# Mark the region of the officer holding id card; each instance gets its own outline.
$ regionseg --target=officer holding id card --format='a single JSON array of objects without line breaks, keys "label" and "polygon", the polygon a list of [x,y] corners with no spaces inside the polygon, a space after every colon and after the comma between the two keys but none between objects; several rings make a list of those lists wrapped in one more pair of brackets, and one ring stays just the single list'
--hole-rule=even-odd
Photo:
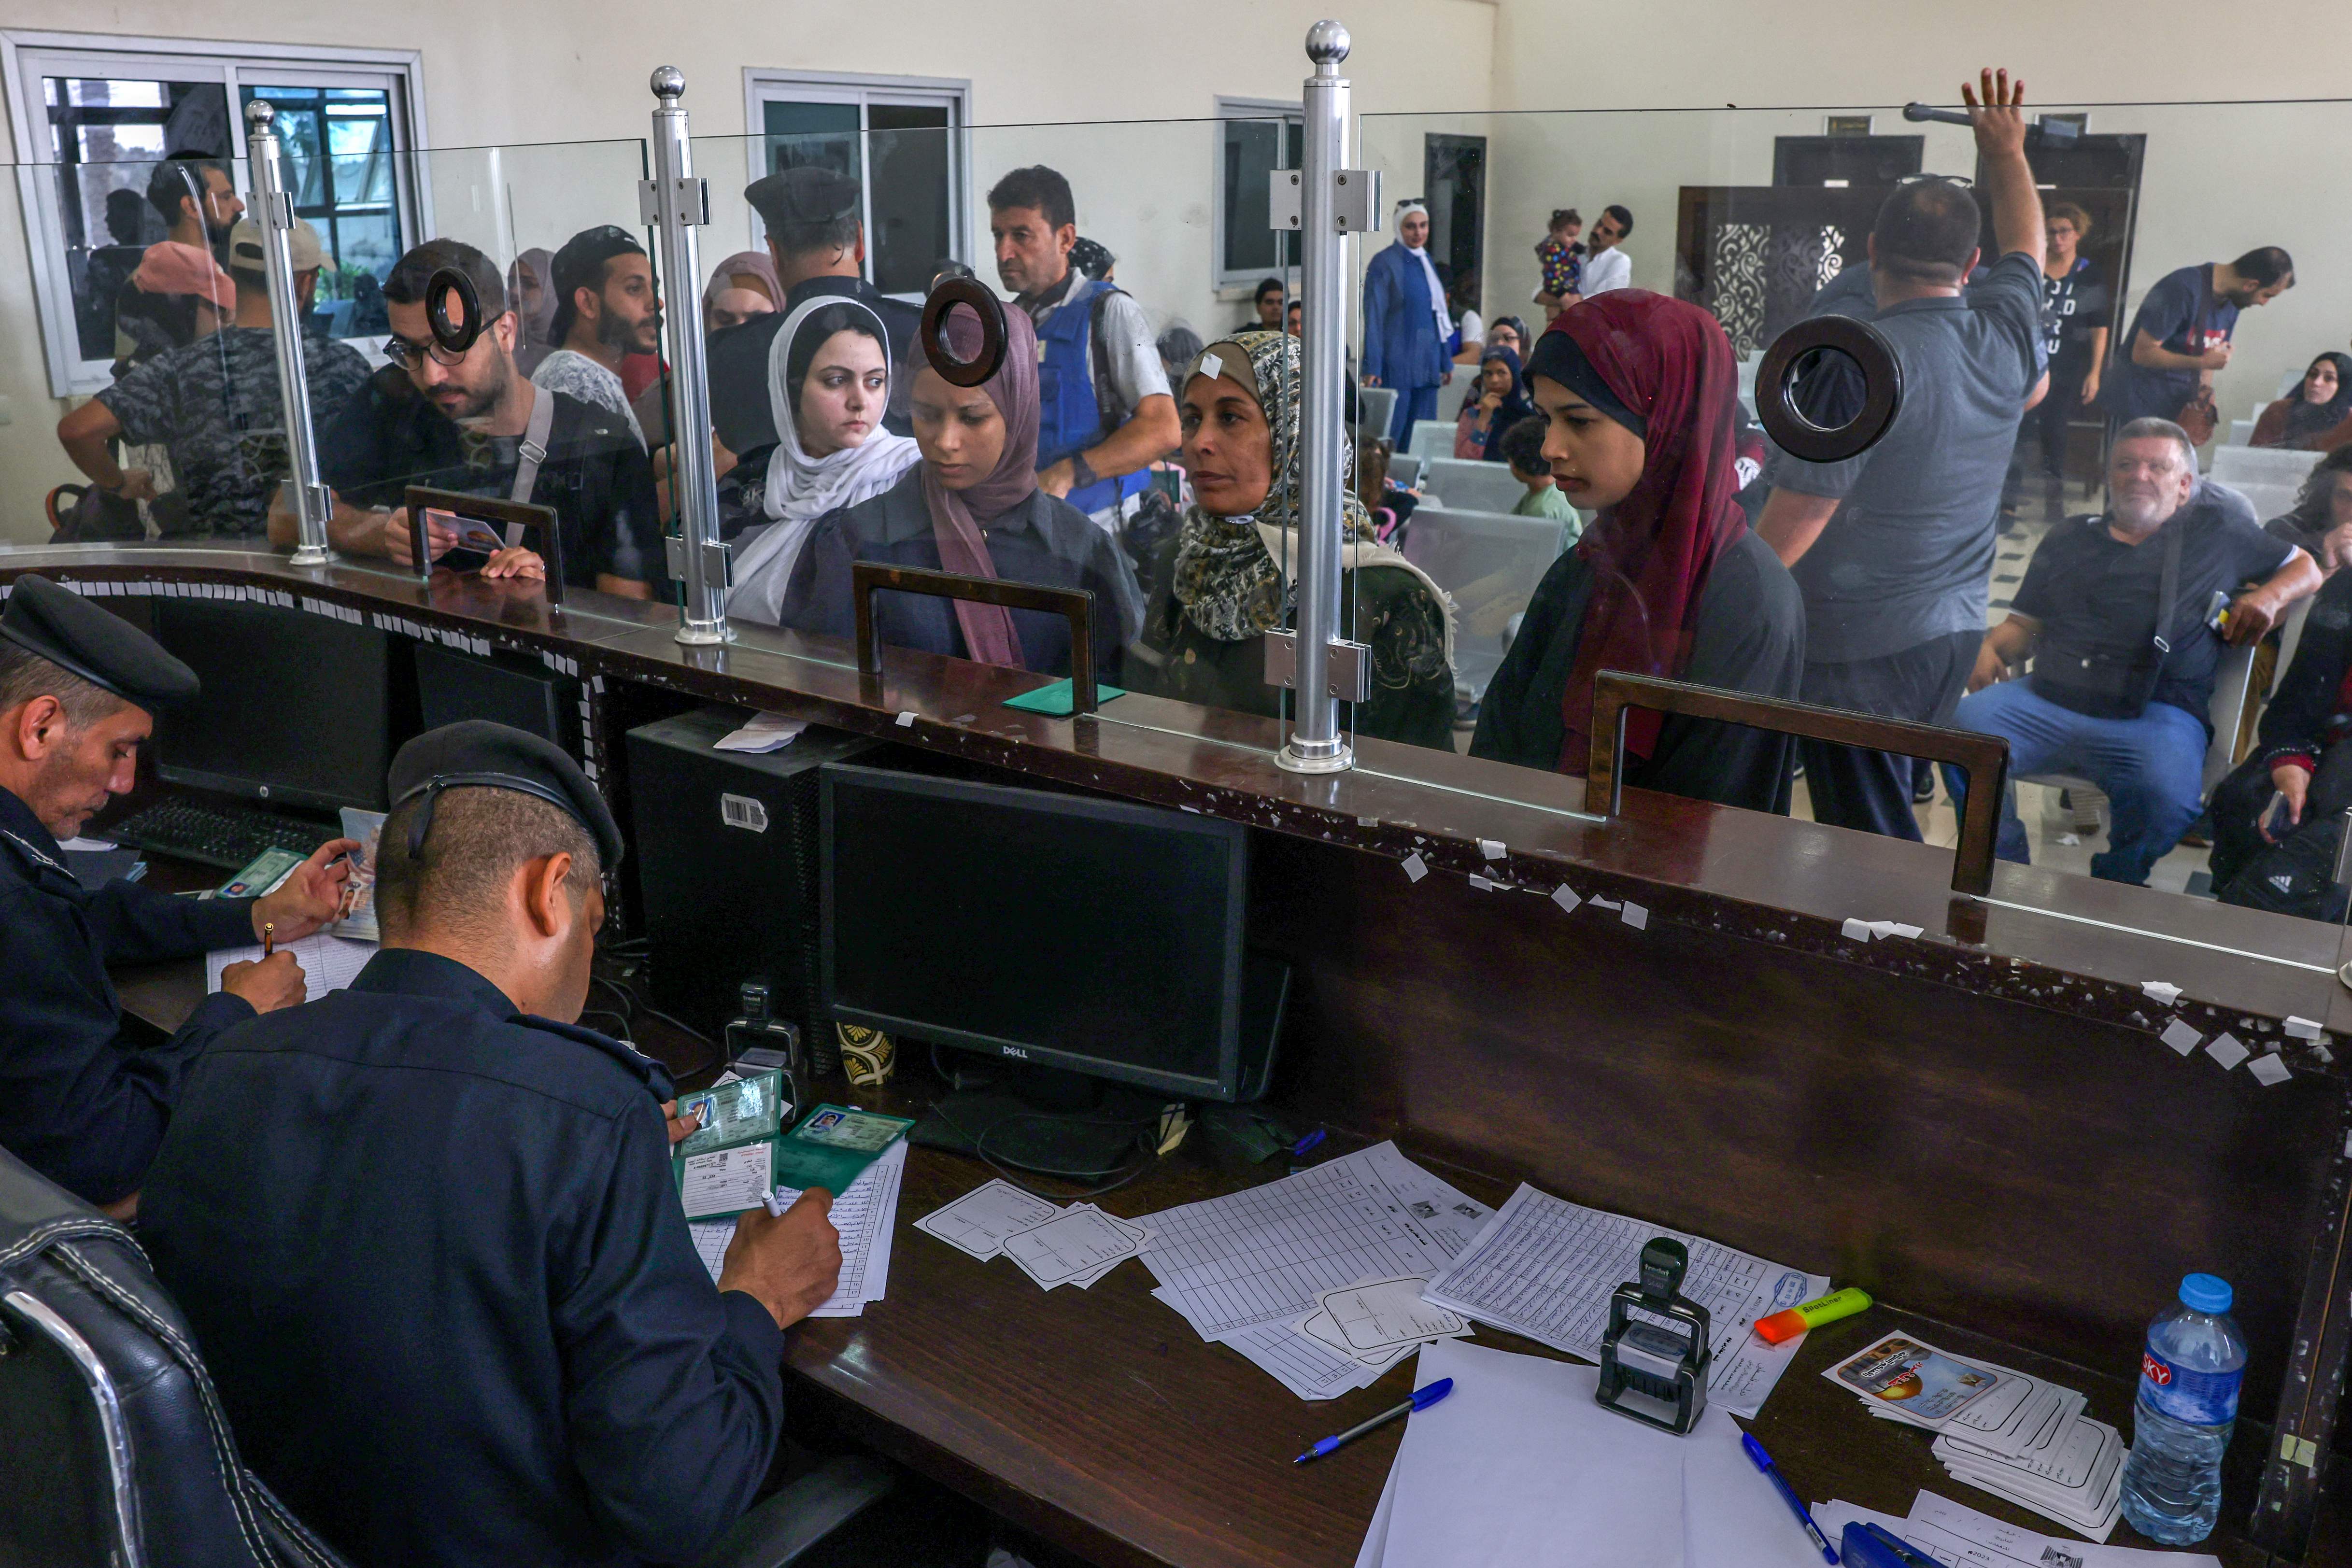
[{"label": "officer holding id card", "polygon": [[136,750],[152,731],[153,708],[196,694],[195,674],[132,625],[38,576],[17,577],[0,623],[0,1145],[79,1197],[124,1218],[162,1140],[187,1067],[216,1034],[236,1022],[304,1000],[304,977],[290,954],[227,967],[221,993],[207,998],[166,1043],[143,1047],[125,1035],[109,964],[158,962],[252,943],[269,934],[281,943],[311,934],[336,914],[349,872],[339,857],[359,846],[344,839],[323,844],[264,899],[184,900],[121,879],[92,892],[68,871],[59,842],[134,780]]}]

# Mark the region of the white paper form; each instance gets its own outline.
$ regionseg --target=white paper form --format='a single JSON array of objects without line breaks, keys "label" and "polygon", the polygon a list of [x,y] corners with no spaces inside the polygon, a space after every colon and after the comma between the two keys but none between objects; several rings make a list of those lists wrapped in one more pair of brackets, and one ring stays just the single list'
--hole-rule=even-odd
[{"label": "white paper form", "polygon": [[984,1260],[998,1256],[1006,1236],[1041,1225],[1063,1213],[1059,1206],[1023,1191],[999,1177],[914,1222],[917,1228],[974,1258]]},{"label": "white paper form", "polygon": [[685,1157],[682,1167],[681,1192],[684,1211],[690,1219],[722,1214],[731,1216],[760,1206],[767,1191],[772,1155],[772,1146],[761,1142]]},{"label": "white paper form", "polygon": [[2220,1559],[2210,1554],[2119,1547],[2048,1537],[2003,1522],[1924,1490],[1916,1494],[1909,1520],[1893,1528],[1898,1535],[1949,1568],[2221,1568]]},{"label": "white paper form", "polygon": [[1484,1207],[1404,1158],[1392,1143],[1384,1143],[1258,1187],[1140,1217],[1137,1222],[1158,1232],[1142,1255],[1159,1282],[1183,1301],[1182,1312],[1204,1337],[1220,1338],[1241,1330],[1295,1321],[1316,1308],[1318,1294],[1365,1279],[1433,1273],[1452,1257],[1444,1239],[1467,1234]]},{"label": "white paper form", "polygon": [[1571,1354],[1597,1361],[1608,1321],[1609,1298],[1619,1284],[1638,1278],[1640,1249],[1662,1235],[1683,1241],[1690,1259],[1681,1292],[1709,1311],[1714,1360],[1709,1385],[1709,1406],[1753,1417],[1801,1341],[1771,1347],[1752,1331],[1755,1319],[1826,1292],[1828,1277],[1808,1275],[1706,1239],[1558,1199],[1523,1184],[1459,1258],[1434,1277],[1423,1293],[1430,1301]]},{"label": "white paper form", "polygon": [[1139,1237],[1089,1205],[1072,1208],[1041,1225],[1005,1238],[1003,1249],[1036,1282],[1047,1290],[1135,1255]]},{"label": "white paper form", "polygon": [[1322,1314],[1342,1338],[1347,1352],[1359,1356],[1409,1343],[1459,1333],[1466,1325],[1458,1314],[1430,1304],[1422,1298],[1423,1279],[1410,1276],[1392,1280],[1362,1282],[1321,1295]]},{"label": "white paper form", "polygon": [[[886,1286],[897,1199],[905,1164],[906,1143],[902,1139],[858,1176],[834,1204],[828,1215],[839,1233],[844,1262],[835,1293],[812,1312],[811,1316],[856,1316],[867,1301],[882,1299]],[[716,1282],[721,1271],[726,1249],[734,1232],[735,1219],[690,1223],[689,1229],[698,1254]],[[796,1189],[779,1188],[786,1203],[798,1197]]]},{"label": "white paper form", "polygon": [[1395,1465],[1394,1491],[1377,1562],[1386,1568],[1816,1568],[1821,1560],[1772,1484],[1745,1458],[1737,1426],[1721,1411],[1709,1409],[1687,1438],[1659,1431],[1607,1410],[1595,1402],[1596,1368],[1444,1341],[1423,1347],[1417,1379],[1454,1378],[1451,1396],[1409,1417]]},{"label": "white paper form", "polygon": [[[307,1001],[316,1001],[331,991],[346,988],[378,950],[376,943],[338,936],[322,930],[297,941],[277,944],[278,951],[291,952],[304,973]],[[260,960],[264,955],[260,945],[214,951],[206,955],[207,992],[220,992],[224,972],[228,964]]]}]

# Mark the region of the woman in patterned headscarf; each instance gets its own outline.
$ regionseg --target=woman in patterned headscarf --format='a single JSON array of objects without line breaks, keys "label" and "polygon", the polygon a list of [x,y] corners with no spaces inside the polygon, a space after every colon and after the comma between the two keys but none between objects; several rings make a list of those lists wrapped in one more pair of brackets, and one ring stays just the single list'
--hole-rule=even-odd
[{"label": "woman in patterned headscarf", "polygon": [[[1129,649],[1126,685],[1179,700],[1267,715],[1279,714],[1281,692],[1265,684],[1263,637],[1293,622],[1296,599],[1290,579],[1301,500],[1300,340],[1284,334],[1251,330],[1209,346],[1184,377],[1181,404],[1186,469],[1196,500],[1150,575],[1160,585],[1137,643]],[[1370,518],[1350,488],[1345,486],[1340,634],[1370,645],[1372,696],[1342,721],[1356,733],[1444,748],[1450,747],[1454,712],[1450,605],[1442,591],[1400,554],[1374,541]]]}]

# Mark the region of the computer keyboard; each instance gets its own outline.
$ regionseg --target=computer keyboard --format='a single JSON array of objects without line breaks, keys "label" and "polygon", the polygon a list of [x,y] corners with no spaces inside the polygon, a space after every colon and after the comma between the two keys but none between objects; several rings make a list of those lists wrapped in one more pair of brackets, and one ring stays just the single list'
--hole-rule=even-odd
[{"label": "computer keyboard", "polygon": [[159,802],[93,832],[119,842],[233,871],[241,869],[268,848],[287,848],[306,854],[337,835],[330,827],[254,809],[173,800]]}]

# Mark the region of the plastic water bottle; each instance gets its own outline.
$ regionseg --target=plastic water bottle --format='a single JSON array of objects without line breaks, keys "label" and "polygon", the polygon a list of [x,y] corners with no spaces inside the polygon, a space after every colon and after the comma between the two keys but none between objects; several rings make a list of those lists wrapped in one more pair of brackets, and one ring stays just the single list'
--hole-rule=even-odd
[{"label": "plastic water bottle", "polygon": [[2181,1281],[2179,1302],[2160,1313],[2149,1326],[2142,1362],[2132,1445],[2122,1476],[2122,1517],[2148,1539],[2169,1546],[2202,1542],[2214,1529],[2221,1505],[2221,1461],[2232,1432],[2247,1353],[2244,1336],[2228,1312],[2234,1298],[2231,1285],[2214,1275],[2194,1272]]}]

